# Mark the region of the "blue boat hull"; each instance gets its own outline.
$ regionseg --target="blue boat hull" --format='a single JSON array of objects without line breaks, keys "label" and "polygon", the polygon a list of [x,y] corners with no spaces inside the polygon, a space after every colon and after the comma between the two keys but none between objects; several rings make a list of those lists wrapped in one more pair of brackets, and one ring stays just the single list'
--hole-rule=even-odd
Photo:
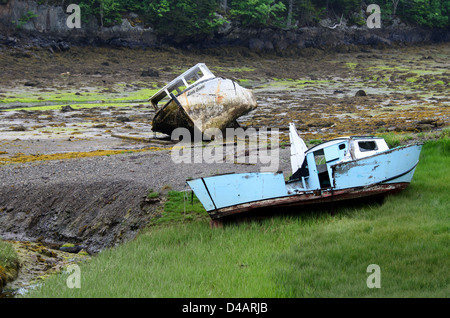
[{"label": "blue boat hull", "polygon": [[318,189],[309,189],[301,188],[301,182],[291,183],[286,183],[282,173],[251,173],[219,175],[186,181],[207,211],[213,220],[244,212],[263,209],[271,209],[289,206],[298,206],[343,201],[372,196],[384,195],[402,190],[407,187],[411,181],[418,162],[422,145],[413,145],[391,149],[373,156],[351,161],[345,162],[332,166],[333,174],[333,187]]},{"label": "blue boat hull", "polygon": [[340,163],[333,166],[334,189],[342,189],[363,186],[369,186],[375,184],[383,183],[410,182],[414,173],[415,167],[417,166],[422,145],[413,145],[409,146],[395,148],[373,156],[347,162]]}]

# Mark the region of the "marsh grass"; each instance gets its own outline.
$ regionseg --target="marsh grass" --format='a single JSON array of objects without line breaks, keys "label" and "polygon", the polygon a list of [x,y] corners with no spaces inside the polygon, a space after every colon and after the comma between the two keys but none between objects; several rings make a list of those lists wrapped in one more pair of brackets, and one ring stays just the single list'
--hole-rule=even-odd
[{"label": "marsh grass", "polygon": [[388,133],[384,133],[378,134],[378,136],[384,138],[387,144],[388,144],[389,148],[392,148],[400,146],[404,144],[408,141],[413,139],[413,136],[410,134],[403,134],[405,133],[400,134],[392,132],[386,132]]},{"label": "marsh grass", "polygon": [[[135,240],[115,248],[105,250],[86,264],[81,265],[81,289],[69,289],[66,285],[67,274],[60,274],[48,279],[42,287],[27,295],[31,297],[320,297],[448,297],[449,275],[449,245],[450,139],[445,138],[424,144],[419,164],[411,184],[404,192],[387,198],[383,203],[370,203],[360,206],[349,206],[338,208],[333,216],[325,210],[286,216],[278,216],[258,221],[232,224],[218,229],[211,229],[204,217],[194,222],[169,222],[164,226],[152,226],[141,232]],[[381,270],[381,288],[368,289],[366,282],[369,275],[366,271],[369,264],[378,264]],[[180,200],[173,208],[171,213],[180,213]],[[175,191],[173,199],[181,200]]]},{"label": "marsh grass", "polygon": [[4,267],[14,266],[18,261],[18,256],[14,249],[14,248],[10,243],[3,241],[0,240],[0,267],[6,268]]},{"label": "marsh grass", "polygon": [[163,209],[158,217],[151,221],[151,225],[165,225],[177,223],[189,222],[195,220],[208,220],[209,216],[201,203],[192,191],[169,191],[167,195],[167,200],[164,205]]}]

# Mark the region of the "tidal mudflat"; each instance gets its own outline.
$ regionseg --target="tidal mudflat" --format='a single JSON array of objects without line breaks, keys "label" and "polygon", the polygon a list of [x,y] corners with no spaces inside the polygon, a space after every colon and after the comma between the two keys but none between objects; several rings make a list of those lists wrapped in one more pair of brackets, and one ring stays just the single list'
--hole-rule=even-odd
[{"label": "tidal mudflat", "polygon": [[[450,58],[450,46],[443,44],[434,46],[400,47],[380,50],[367,47],[351,48],[345,53],[337,53],[332,50],[308,49],[296,56],[258,55],[248,51],[237,49],[207,54],[194,52],[95,48],[72,48],[68,52],[53,53],[45,50],[5,49],[1,53],[0,66],[4,72],[0,82],[0,160],[22,155],[30,155],[143,148],[139,138],[164,137],[150,130],[154,111],[147,99],[168,81],[198,62],[204,62],[216,75],[234,79],[244,86],[254,90],[258,103],[257,109],[239,119],[242,128],[255,127],[277,128],[283,131],[292,120],[305,139],[322,139],[351,134],[375,134],[388,132],[421,133],[440,129],[448,124],[450,99],[448,62]],[[117,135],[137,138],[118,139]]]}]

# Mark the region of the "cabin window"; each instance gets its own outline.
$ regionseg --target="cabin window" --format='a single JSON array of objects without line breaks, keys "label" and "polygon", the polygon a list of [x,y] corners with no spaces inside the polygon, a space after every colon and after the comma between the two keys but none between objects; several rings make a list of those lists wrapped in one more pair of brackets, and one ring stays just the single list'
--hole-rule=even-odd
[{"label": "cabin window", "polygon": [[345,149],[346,145],[344,144],[340,144],[339,147],[340,151],[341,150]]},{"label": "cabin window", "polygon": [[330,179],[328,173],[324,151],[325,150],[321,149],[319,150],[314,152],[314,157],[316,165],[316,167],[319,179],[320,187],[322,188],[326,188],[331,186]]},{"label": "cabin window", "polygon": [[361,152],[373,151],[378,149],[377,145],[375,141],[361,141],[357,143]]},{"label": "cabin window", "polygon": [[323,149],[321,149],[315,152],[314,153],[315,162],[317,166],[321,165],[326,164],[326,162],[325,155]]}]

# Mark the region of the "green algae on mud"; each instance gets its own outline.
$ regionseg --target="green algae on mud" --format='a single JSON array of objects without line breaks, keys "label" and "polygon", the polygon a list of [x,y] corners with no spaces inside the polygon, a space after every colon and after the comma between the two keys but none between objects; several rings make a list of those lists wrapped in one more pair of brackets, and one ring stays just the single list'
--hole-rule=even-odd
[{"label": "green algae on mud", "polygon": [[56,160],[71,159],[104,156],[108,156],[127,153],[131,153],[151,151],[159,151],[170,150],[170,148],[152,147],[147,147],[142,149],[124,150],[98,150],[87,152],[71,152],[48,154],[35,154],[29,155],[21,153],[18,153],[12,156],[4,158],[0,157],[0,166],[4,164],[24,163],[31,162],[39,161]]},{"label": "green algae on mud", "polygon": [[[151,107],[151,105],[145,101],[141,102],[137,101],[130,102],[124,101],[122,102],[95,102],[88,103],[90,102],[80,103],[70,103],[70,107],[77,110],[82,109],[94,108],[98,107],[102,108],[113,107],[121,108],[139,106],[141,105]],[[10,111],[36,111],[55,110],[59,110],[68,105],[67,103],[63,104],[50,105],[38,106],[16,107],[15,108],[5,109],[3,111],[7,112]]]},{"label": "green algae on mud", "polygon": [[136,91],[108,93],[103,91],[99,92],[87,92],[59,91],[51,94],[46,92],[42,93],[38,91],[30,92],[13,93],[13,97],[7,97],[0,99],[0,110],[5,110],[9,111],[18,110],[48,110],[60,108],[69,104],[72,108],[106,107],[112,106],[117,107],[129,106],[143,103],[149,105],[148,100],[153,94],[157,92],[157,89],[140,89]]}]

